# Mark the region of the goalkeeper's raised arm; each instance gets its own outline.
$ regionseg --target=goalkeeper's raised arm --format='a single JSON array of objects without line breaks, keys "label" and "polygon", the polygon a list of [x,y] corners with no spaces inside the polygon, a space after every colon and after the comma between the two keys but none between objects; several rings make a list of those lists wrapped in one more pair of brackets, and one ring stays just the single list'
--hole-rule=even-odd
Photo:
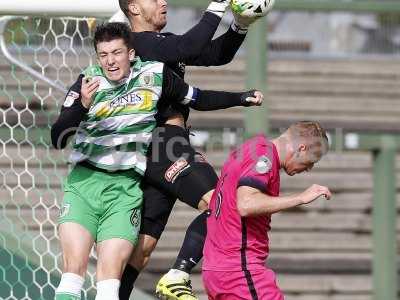
[{"label": "goalkeeper's raised arm", "polygon": [[[214,41],[213,37],[218,27],[222,17],[229,5],[229,0],[212,1],[198,23],[184,34],[178,35],[171,33],[161,33],[161,30],[166,26],[167,2],[163,0],[154,1],[142,0],[136,0],[132,1],[124,0],[119,1],[121,9],[130,22],[132,30],[132,42],[137,53],[142,59],[160,61],[170,64],[183,63],[187,65],[197,65],[201,66],[222,65],[231,61],[243,42],[248,28],[242,28],[235,20],[229,30]],[[113,17],[112,21],[120,21]]]}]

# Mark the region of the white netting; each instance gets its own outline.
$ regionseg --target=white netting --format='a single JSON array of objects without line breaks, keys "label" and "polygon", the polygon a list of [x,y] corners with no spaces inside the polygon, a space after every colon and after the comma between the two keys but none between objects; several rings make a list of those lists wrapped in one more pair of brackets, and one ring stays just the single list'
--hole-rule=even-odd
[{"label": "white netting", "polygon": [[[54,291],[59,281],[61,261],[60,252],[56,228],[58,209],[62,199],[62,181],[68,171],[66,163],[66,153],[52,149],[50,141],[50,127],[59,112],[59,106],[63,102],[65,89],[75,81],[80,71],[93,61],[93,49],[91,40],[93,20],[82,18],[54,18],[17,17],[1,19],[5,23],[4,40],[5,55],[0,54],[0,285],[0,299],[54,299]],[[85,299],[92,298],[93,293],[94,271],[90,270],[86,282]],[[5,56],[11,55],[10,59],[25,65],[27,69],[9,63]],[[38,78],[35,73],[40,74],[44,78]]]}]

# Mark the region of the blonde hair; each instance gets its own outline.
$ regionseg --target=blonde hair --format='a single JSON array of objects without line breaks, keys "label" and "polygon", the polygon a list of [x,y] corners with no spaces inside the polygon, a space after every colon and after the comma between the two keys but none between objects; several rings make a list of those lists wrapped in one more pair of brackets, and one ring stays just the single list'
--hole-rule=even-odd
[{"label": "blonde hair", "polygon": [[289,133],[294,142],[305,143],[311,147],[309,148],[319,148],[321,152],[321,156],[327,153],[329,149],[329,143],[328,138],[326,132],[318,122],[314,121],[301,121],[293,124],[287,129]]}]

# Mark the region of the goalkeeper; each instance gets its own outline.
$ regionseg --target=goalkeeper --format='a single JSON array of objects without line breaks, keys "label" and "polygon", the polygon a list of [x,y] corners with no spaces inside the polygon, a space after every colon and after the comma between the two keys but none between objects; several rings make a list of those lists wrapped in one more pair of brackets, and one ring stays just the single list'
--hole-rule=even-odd
[{"label": "goalkeeper", "polygon": [[64,264],[62,278],[56,292],[56,300],[79,300],[87,267],[90,250],[95,242],[98,257],[97,268],[97,293],[96,300],[117,300],[121,274],[134,247],[137,243],[141,217],[142,193],[139,184],[146,167],[146,159],[145,154],[151,138],[151,132],[156,126],[155,116],[159,108],[171,104],[186,105],[198,110],[207,110],[220,109],[240,105],[259,105],[263,99],[261,93],[256,91],[237,93],[202,91],[187,84],[162,63],[156,62],[143,62],[138,58],[134,60],[134,51],[129,46],[129,29],[124,23],[110,23],[96,28],[94,44],[100,65],[88,68],[78,79],[68,92],[58,119],[52,127],[51,136],[53,145],[57,148],[65,147],[68,137],[76,132],[75,141],[70,159],[75,166],[67,178],[64,187],[64,198],[59,220],[59,232]]},{"label": "goalkeeper", "polygon": [[[120,297],[123,300],[129,299],[135,281],[140,271],[147,263],[165,227],[172,209],[177,198],[191,206],[202,211],[206,210],[218,177],[211,165],[198,155],[190,144],[186,124],[189,114],[189,107],[180,105],[169,105],[159,115],[158,126],[153,135],[153,150],[150,154],[143,190],[144,194],[144,202],[143,219],[138,246],[125,271],[121,282]],[[229,0],[221,1],[212,1],[198,24],[183,35],[177,35],[170,33],[159,33],[166,26],[167,2],[162,0],[119,0],[120,7],[130,22],[133,31],[131,35],[137,55],[146,60],[155,60],[164,62],[183,78],[186,65],[209,66],[226,64],[230,62],[244,41],[248,26],[255,20],[236,17],[232,25],[222,36],[212,40],[223,15],[229,4]],[[201,260],[206,228],[207,210],[201,214],[189,225],[185,239],[173,268],[161,279],[157,286],[157,292],[173,299],[196,299],[191,289],[189,275],[193,267]],[[168,145],[172,145],[173,158],[166,155]],[[176,138],[185,143],[170,143]]]}]

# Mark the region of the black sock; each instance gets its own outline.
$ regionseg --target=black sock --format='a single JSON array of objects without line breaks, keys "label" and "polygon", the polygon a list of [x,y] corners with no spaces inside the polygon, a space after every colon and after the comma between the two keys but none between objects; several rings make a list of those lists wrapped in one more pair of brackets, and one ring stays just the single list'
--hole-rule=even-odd
[{"label": "black sock", "polygon": [[123,273],[119,290],[119,299],[122,300],[129,300],[131,294],[133,289],[134,284],[139,274],[138,270],[137,270],[129,264],[127,264]]},{"label": "black sock", "polygon": [[190,274],[192,270],[203,257],[203,248],[207,231],[206,222],[211,211],[207,210],[202,213],[195,218],[189,226],[186,232],[184,240],[177,258],[173,266],[173,269],[177,269],[185,272]]}]

